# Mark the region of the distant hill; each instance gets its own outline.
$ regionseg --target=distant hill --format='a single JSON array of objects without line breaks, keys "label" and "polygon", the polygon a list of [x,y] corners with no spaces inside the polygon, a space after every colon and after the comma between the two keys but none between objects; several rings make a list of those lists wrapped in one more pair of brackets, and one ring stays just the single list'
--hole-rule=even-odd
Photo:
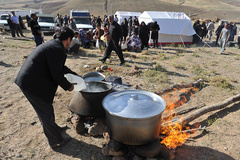
[{"label": "distant hill", "polygon": [[8,10],[21,9],[42,9],[44,13],[51,14],[57,14],[57,13],[65,15],[65,14],[69,15],[69,10],[74,9],[86,9],[90,11],[94,15],[98,15],[102,16],[106,14],[113,14],[117,11],[136,11],[140,12],[147,11],[167,11],[184,12],[192,18],[198,18],[211,19],[215,18],[226,19],[230,21],[240,22],[240,0],[120,0],[59,0],[18,0],[16,3],[16,0],[0,0],[0,9],[3,10],[10,9]]}]

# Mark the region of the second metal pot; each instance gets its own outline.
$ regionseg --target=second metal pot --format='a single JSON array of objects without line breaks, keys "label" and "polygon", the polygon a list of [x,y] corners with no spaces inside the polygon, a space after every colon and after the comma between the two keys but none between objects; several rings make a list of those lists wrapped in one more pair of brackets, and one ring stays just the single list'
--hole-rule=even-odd
[{"label": "second metal pot", "polygon": [[79,92],[75,92],[73,97],[71,101],[69,106],[70,110],[82,116],[101,116],[105,115],[105,110],[103,109],[102,102],[103,98],[110,93],[113,92],[111,84],[110,84],[106,82],[86,82],[86,84],[87,88]]},{"label": "second metal pot", "polygon": [[146,91],[134,90],[124,90],[126,91],[115,92],[110,94],[104,98],[103,102],[103,106],[106,111],[107,122],[107,126],[111,137],[122,143],[129,145],[141,145],[146,144],[153,141],[158,137],[160,133],[161,123],[161,117],[166,105],[165,101],[159,96],[155,94]]}]

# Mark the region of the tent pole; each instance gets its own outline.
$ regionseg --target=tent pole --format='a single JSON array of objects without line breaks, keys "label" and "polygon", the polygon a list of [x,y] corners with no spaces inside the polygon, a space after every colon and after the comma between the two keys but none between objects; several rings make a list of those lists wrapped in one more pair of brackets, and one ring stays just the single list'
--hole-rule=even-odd
[{"label": "tent pole", "polygon": [[182,35],[179,35],[181,39],[182,43],[184,47],[185,49],[186,47],[181,36]]},{"label": "tent pole", "polygon": [[196,33],[197,36],[210,48],[213,48],[208,44]]}]

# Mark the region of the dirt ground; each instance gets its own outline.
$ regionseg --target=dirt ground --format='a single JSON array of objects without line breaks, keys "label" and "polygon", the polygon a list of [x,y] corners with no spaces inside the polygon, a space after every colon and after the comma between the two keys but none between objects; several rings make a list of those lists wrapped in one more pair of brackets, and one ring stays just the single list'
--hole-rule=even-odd
[{"label": "dirt ground", "polygon": [[[70,127],[63,136],[65,137],[69,136],[73,138],[68,144],[56,151],[51,150],[44,135],[40,122],[35,112],[18,87],[14,84],[14,80],[25,59],[35,47],[31,32],[24,30],[25,38],[11,38],[10,33],[1,32],[0,41],[0,143],[0,159],[44,159],[71,160],[75,159],[90,160],[109,160],[113,158],[102,156],[101,150],[106,141],[101,137],[94,137],[77,134],[73,128],[72,124],[66,121],[69,112],[68,107],[74,92],[66,92],[59,87],[56,94],[54,102],[56,121],[59,124],[66,124]],[[181,46],[164,46],[157,49],[150,48],[149,51],[143,51],[140,53],[124,52],[130,62],[126,62],[124,66],[116,66],[120,62],[114,53],[111,62],[107,62],[108,67],[112,68],[114,71],[104,71],[103,74],[107,76],[121,76],[124,84],[137,85],[143,90],[155,92],[175,84],[194,82],[198,78],[196,72],[201,71],[202,73],[200,76],[207,79],[202,87],[193,93],[182,107],[192,107],[202,103],[209,105],[215,104],[235,95],[240,93],[240,86],[239,82],[240,76],[240,50],[236,47],[227,48],[224,55],[219,54],[220,48],[215,46],[209,47],[205,45],[196,46],[195,45],[185,47]],[[175,155],[174,160],[235,160],[240,159],[240,102],[228,106],[221,110],[210,112],[194,120],[190,125],[198,123],[209,128],[203,131],[199,131],[193,136],[191,141],[186,141],[184,145],[173,150],[169,150]],[[94,71],[96,67],[101,66],[101,63],[97,60],[104,54],[96,49],[83,49],[82,47],[77,55],[68,55],[66,65],[74,71],[81,75]],[[165,70],[164,75],[167,79],[162,78],[157,82],[148,77],[144,74],[132,75],[128,74],[135,65],[144,73],[148,70],[153,68],[158,65],[162,66]],[[209,79],[216,76],[227,81],[229,85],[225,85],[222,83],[215,83]],[[89,64],[90,68],[83,69],[85,64]],[[52,38],[50,36],[45,36],[46,41]],[[159,71],[161,75],[163,71]]]}]

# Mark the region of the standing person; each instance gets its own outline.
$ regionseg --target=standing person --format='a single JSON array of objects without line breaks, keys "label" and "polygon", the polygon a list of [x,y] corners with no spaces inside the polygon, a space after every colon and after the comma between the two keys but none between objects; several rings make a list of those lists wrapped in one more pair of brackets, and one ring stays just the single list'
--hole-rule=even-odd
[{"label": "standing person", "polygon": [[11,15],[9,13],[8,17],[7,22],[11,31],[12,38],[13,37],[15,37],[15,27],[14,29],[13,23],[11,19]]},{"label": "standing person", "polygon": [[114,21],[118,23],[118,18],[116,14],[114,20]]},{"label": "standing person", "polygon": [[68,24],[69,20],[67,16],[68,15],[65,15],[63,19],[64,21],[64,26],[68,26],[69,22]]},{"label": "standing person", "polygon": [[157,21],[156,21],[152,24],[151,31],[152,29],[151,39],[153,39],[153,47],[156,48],[154,47],[158,48],[158,33],[160,29],[159,24],[158,26]]},{"label": "standing person", "polygon": [[57,16],[55,18],[55,23],[59,24],[60,26],[60,15],[58,13]]},{"label": "standing person", "polygon": [[15,37],[15,31],[17,35],[19,38],[19,32],[22,37],[24,37],[24,36],[22,32],[22,30],[19,23],[19,19],[18,16],[16,16],[14,11],[12,11],[12,15],[11,19],[13,23],[14,31],[15,29],[14,35]]},{"label": "standing person", "polygon": [[209,40],[211,40],[212,34],[214,30],[214,24],[215,23],[211,22],[211,19],[208,25],[207,24],[208,36]]},{"label": "standing person", "polygon": [[193,35],[193,44],[198,44],[200,40],[201,32],[201,28],[200,21],[198,20],[196,20],[193,25],[194,31],[195,29],[196,34]]},{"label": "standing person", "polygon": [[144,47],[148,48],[148,44],[150,33],[149,27],[144,23],[146,22],[141,22],[140,28],[139,31],[139,36],[141,40],[141,49],[143,50]]},{"label": "standing person", "polygon": [[77,27],[75,23],[73,18],[71,16],[70,21],[69,28],[73,30],[74,31],[78,30],[77,29]]},{"label": "standing person", "polygon": [[220,37],[221,32],[224,27],[224,23],[222,20],[221,24],[220,24],[215,32],[216,36],[217,36],[216,40],[215,45],[218,45],[219,35]]},{"label": "standing person", "polygon": [[232,26],[232,28],[230,36],[229,41],[234,41],[234,37],[237,33],[237,28],[235,23],[233,23]]},{"label": "standing person", "polygon": [[205,38],[207,34],[207,27],[205,22],[202,22],[201,28],[202,32],[202,36],[201,34],[202,41],[204,37]]},{"label": "standing person", "polygon": [[97,22],[96,17],[93,17],[91,21],[91,23],[93,27],[93,29],[96,29],[96,26]]},{"label": "standing person", "polygon": [[63,26],[63,18],[61,14],[59,17],[60,26]]},{"label": "standing person", "polygon": [[65,64],[66,58],[66,51],[69,47],[73,38],[74,34],[72,30],[66,27],[64,27],[58,34],[57,39],[53,39],[41,45],[34,50],[32,52],[28,57],[21,68],[16,78],[15,82],[32,105],[38,116],[42,125],[44,133],[46,136],[49,144],[52,148],[56,148],[62,146],[68,141],[62,137],[60,132],[64,129],[56,124],[55,121],[54,109],[52,105],[53,101],[58,85],[59,85],[65,90],[72,91],[74,88],[74,84],[71,84],[63,75],[67,73],[77,74],[69,69]]},{"label": "standing person", "polygon": [[107,15],[104,15],[104,26],[107,22],[108,24],[108,19]]},{"label": "standing person", "polygon": [[130,16],[128,20],[128,25],[129,33],[128,31],[129,35],[128,35],[130,38],[132,31],[132,16]]},{"label": "standing person", "polygon": [[228,29],[229,25],[228,27],[228,24],[225,24],[223,29],[222,30],[220,34],[219,39],[221,45],[220,45],[222,49],[221,49],[220,53],[222,54],[225,49],[226,43],[228,42],[230,35],[230,31]]},{"label": "standing person", "polygon": [[100,24],[101,27],[102,20],[100,16],[98,16],[97,20],[97,24]]},{"label": "standing person", "polygon": [[125,63],[122,51],[120,45],[121,47],[122,39],[122,33],[120,25],[115,21],[114,22],[114,17],[113,15],[109,15],[108,17],[110,24],[109,35],[110,33],[110,39],[109,44],[106,49],[104,57],[101,59],[98,60],[105,64],[106,59],[111,55],[112,50],[114,50],[118,56],[121,62],[121,63],[117,65],[121,66]]},{"label": "standing person", "polygon": [[101,50],[102,46],[102,42],[100,38],[102,38],[100,37],[104,34],[104,30],[101,29],[101,24],[97,24],[97,31],[95,33],[95,37],[96,41],[99,41],[95,43],[98,43],[98,46],[95,46]]},{"label": "standing person", "polygon": [[30,15],[26,15],[26,18],[27,22],[29,28],[30,26],[30,22],[31,18],[28,16]]},{"label": "standing person", "polygon": [[126,38],[128,34],[128,23],[126,18],[124,18],[124,20],[121,25],[122,32],[123,34],[123,38],[124,42],[126,42]]},{"label": "standing person", "polygon": [[24,24],[21,16],[19,14],[19,24],[21,29],[26,29],[25,25]]},{"label": "standing person", "polygon": [[133,29],[133,33],[134,32],[137,37],[139,33],[138,34],[139,26],[139,22],[137,17],[135,16],[134,15],[134,20],[132,25]]},{"label": "standing person", "polygon": [[37,17],[35,13],[32,13],[31,15],[31,19],[29,23],[31,28],[32,33],[34,37],[34,40],[36,44],[36,46],[38,46],[44,42],[43,38],[42,37],[41,27],[39,25],[37,21]]}]

